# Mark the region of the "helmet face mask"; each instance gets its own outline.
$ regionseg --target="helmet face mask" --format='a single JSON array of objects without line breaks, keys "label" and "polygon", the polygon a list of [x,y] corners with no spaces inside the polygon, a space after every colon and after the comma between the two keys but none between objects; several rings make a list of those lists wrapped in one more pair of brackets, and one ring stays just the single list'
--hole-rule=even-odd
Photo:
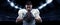
[{"label": "helmet face mask", "polygon": [[29,3],[28,1],[25,5],[25,7],[27,10],[31,10],[32,8],[32,4],[30,0]]}]

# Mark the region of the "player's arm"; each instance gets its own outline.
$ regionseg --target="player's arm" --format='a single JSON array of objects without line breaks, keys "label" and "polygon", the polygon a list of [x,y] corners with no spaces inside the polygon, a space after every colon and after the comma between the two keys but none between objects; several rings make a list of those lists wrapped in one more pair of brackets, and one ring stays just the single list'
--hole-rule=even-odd
[{"label": "player's arm", "polygon": [[22,12],[20,11],[18,11],[18,15],[19,15],[16,20],[16,23],[21,22],[23,21]]},{"label": "player's arm", "polygon": [[41,23],[42,21],[42,20],[39,14],[40,14],[39,10],[37,10],[35,14],[35,18],[36,22]]}]

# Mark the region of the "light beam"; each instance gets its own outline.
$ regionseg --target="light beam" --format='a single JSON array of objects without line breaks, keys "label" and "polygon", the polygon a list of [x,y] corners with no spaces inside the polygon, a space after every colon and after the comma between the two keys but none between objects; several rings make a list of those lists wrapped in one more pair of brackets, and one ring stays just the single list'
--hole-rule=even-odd
[{"label": "light beam", "polygon": [[13,2],[10,2],[10,4],[13,8],[15,6]]},{"label": "light beam", "polygon": [[15,6],[16,9],[20,7],[16,6]]},{"label": "light beam", "polygon": [[11,7],[13,7],[17,9],[21,9],[21,7],[15,6],[14,2],[12,2],[9,0],[7,0]]},{"label": "light beam", "polygon": [[49,4],[54,0],[46,0],[46,3],[41,5],[41,6],[38,7],[38,9],[42,9],[43,8],[48,4]]}]

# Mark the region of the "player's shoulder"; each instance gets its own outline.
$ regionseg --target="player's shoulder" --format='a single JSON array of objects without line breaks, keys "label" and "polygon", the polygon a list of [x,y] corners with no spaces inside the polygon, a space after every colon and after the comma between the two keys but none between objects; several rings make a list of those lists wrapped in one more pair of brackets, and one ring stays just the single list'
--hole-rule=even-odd
[{"label": "player's shoulder", "polygon": [[26,9],[21,9],[17,12],[21,13],[26,12]]},{"label": "player's shoulder", "polygon": [[32,9],[32,11],[40,11],[37,9]]}]

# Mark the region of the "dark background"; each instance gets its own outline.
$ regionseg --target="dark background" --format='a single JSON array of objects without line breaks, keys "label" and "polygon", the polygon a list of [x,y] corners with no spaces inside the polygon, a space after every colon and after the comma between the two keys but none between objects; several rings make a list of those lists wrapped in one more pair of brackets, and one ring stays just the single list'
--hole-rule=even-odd
[{"label": "dark background", "polygon": [[[41,15],[43,21],[60,21],[60,0],[53,0],[53,2],[49,4],[45,7],[43,9],[39,10],[41,12],[40,16]],[[0,21],[15,21],[18,16],[18,10],[20,9],[16,9],[12,7],[11,7],[7,1],[8,0],[0,0]],[[36,8],[40,6],[42,4],[40,3],[45,3],[45,0],[29,0],[32,1],[33,7],[34,8]],[[12,0],[10,0],[15,2],[13,3],[17,3],[14,5],[18,5],[17,4],[23,7],[21,8],[24,8],[24,6],[27,0]]]}]

